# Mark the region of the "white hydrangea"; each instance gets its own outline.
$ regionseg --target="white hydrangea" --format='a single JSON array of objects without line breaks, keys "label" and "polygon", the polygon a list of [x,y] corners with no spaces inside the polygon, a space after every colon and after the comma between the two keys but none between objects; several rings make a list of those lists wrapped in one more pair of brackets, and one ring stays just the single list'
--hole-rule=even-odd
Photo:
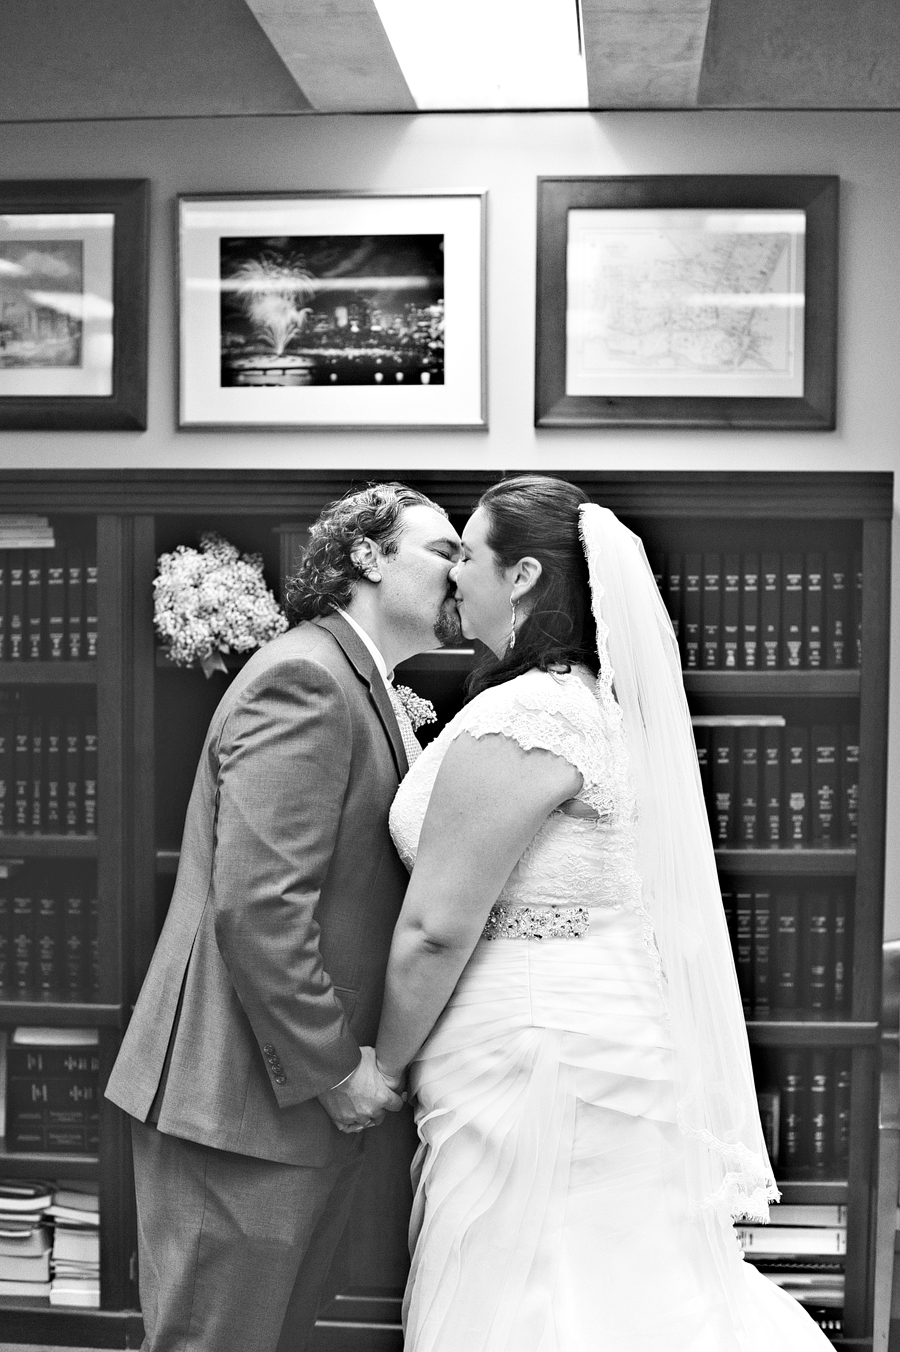
[{"label": "white hydrangea", "polygon": [[201,538],[199,551],[184,545],[160,556],[154,584],[154,627],[168,658],[179,666],[201,665],[206,672],[223,666],[220,653],[251,651],[288,628],[287,620],[264,581],[262,559],[259,554],[240,555],[236,547],[215,533],[207,531]]}]

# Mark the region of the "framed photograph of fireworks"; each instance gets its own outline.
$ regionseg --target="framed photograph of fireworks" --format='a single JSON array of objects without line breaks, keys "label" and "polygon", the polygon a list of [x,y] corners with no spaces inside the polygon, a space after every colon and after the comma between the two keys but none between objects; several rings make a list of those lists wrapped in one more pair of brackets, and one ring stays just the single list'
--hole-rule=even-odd
[{"label": "framed photograph of fireworks", "polygon": [[392,195],[342,192],[230,196],[194,195],[179,197],[179,426],[187,428],[354,429],[486,428],[485,325],[485,193]]},{"label": "framed photograph of fireworks", "polygon": [[148,181],[144,180],[13,180],[0,183],[0,430],[143,430],[146,426]]}]

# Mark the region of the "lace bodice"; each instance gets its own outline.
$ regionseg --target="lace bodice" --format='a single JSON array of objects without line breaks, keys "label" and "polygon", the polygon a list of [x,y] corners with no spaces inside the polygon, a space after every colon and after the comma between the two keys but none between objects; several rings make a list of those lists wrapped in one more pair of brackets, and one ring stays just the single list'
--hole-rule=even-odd
[{"label": "lace bodice", "polygon": [[463,732],[477,738],[495,733],[512,739],[525,750],[544,749],[563,758],[578,770],[584,783],[576,798],[594,815],[578,817],[560,808],[548,817],[512,871],[497,901],[505,905],[572,905],[641,907],[641,887],[636,865],[636,823],[635,798],[618,708],[598,690],[595,695],[575,671],[561,674],[533,671],[483,692],[462,709],[423,752],[400,785],[390,813],[390,831],[400,854],[410,871],[414,863],[421,829],[436,776],[450,743]]}]

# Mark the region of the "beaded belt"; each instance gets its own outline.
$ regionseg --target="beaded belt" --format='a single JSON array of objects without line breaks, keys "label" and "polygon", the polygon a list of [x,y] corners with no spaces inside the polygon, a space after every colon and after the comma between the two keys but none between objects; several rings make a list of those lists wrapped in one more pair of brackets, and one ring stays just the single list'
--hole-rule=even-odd
[{"label": "beaded belt", "polygon": [[587,935],[590,925],[589,908],[582,906],[556,907],[512,906],[497,902],[492,908],[482,932],[482,937],[487,940],[500,939],[534,939],[555,938],[578,939]]}]

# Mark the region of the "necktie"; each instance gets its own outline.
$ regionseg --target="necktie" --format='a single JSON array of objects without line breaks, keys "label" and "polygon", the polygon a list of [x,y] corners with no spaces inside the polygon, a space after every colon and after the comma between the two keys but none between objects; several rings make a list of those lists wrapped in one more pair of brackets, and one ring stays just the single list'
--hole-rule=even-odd
[{"label": "necktie", "polygon": [[396,693],[392,684],[388,681],[387,688],[395,714],[409,765],[411,766],[421,753],[421,748],[406,710]]}]

